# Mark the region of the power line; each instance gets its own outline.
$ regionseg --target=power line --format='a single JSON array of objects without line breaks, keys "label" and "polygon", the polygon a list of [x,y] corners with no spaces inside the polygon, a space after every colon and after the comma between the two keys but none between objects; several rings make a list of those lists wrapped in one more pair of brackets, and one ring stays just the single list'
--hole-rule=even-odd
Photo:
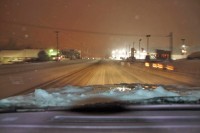
[{"label": "power line", "polygon": [[[26,26],[30,27],[39,28],[47,29],[57,31],[73,32],[84,33],[89,34],[104,35],[119,36],[123,36],[138,37],[145,37],[146,35],[147,34],[142,35],[141,33],[141,35],[137,34],[132,34],[120,33],[104,32],[91,31],[87,30],[72,29],[64,28],[54,27],[41,25],[29,24],[20,22],[16,22],[10,21],[0,20],[0,23],[3,23],[17,25]],[[152,35],[151,33],[151,37],[169,37],[169,35]]]}]

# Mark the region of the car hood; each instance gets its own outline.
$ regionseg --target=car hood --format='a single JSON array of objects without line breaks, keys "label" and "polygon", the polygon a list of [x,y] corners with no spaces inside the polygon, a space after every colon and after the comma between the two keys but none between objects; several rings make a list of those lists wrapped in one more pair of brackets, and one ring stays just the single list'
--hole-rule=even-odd
[{"label": "car hood", "polygon": [[53,88],[46,90],[39,88],[33,92],[25,95],[20,95],[12,97],[7,98],[0,100],[0,109],[9,108],[32,108],[61,107],[70,108],[76,106],[80,106],[94,104],[110,103],[123,104],[164,104],[162,103],[169,104],[176,103],[180,104],[191,103],[199,104],[200,94],[200,87],[189,87],[185,86],[167,85],[143,84],[117,84],[113,85],[95,85],[82,87],[72,86],[67,86],[60,88]]}]

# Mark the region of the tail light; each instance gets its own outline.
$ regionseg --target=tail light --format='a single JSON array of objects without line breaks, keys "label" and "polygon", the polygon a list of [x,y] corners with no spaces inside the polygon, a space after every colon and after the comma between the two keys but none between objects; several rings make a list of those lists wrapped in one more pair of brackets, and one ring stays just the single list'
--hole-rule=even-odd
[{"label": "tail light", "polygon": [[168,70],[173,71],[174,70],[174,66],[171,65],[167,65],[166,68]]},{"label": "tail light", "polygon": [[150,67],[150,63],[149,62],[145,62],[145,66],[148,67]]}]

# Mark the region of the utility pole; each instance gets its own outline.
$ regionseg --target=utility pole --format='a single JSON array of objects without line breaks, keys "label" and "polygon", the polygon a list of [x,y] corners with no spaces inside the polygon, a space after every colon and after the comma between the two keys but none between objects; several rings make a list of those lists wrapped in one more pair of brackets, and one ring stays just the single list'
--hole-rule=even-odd
[{"label": "utility pole", "polygon": [[169,36],[170,46],[171,56],[173,53],[173,32],[170,32]]},{"label": "utility pole", "polygon": [[59,31],[55,31],[56,35],[57,45],[57,49],[56,47],[57,51],[57,62],[58,60],[58,52],[59,54],[58,49],[58,37]]},{"label": "utility pole", "polygon": [[151,35],[146,35],[147,39],[147,55],[149,52],[149,37],[151,37]]}]

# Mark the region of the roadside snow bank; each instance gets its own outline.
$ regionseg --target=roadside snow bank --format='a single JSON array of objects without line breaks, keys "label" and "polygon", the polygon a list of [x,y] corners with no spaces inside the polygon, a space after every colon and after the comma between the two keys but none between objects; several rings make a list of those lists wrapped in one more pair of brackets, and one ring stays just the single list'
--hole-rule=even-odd
[{"label": "roadside snow bank", "polygon": [[174,67],[175,65],[176,71],[186,74],[193,74],[195,76],[199,77],[200,73],[200,60],[191,60],[184,59],[180,60],[177,60],[173,62]]},{"label": "roadside snow bank", "polygon": [[[143,100],[158,97],[179,97],[183,98],[180,100],[189,101],[194,101],[200,99],[200,91],[194,91],[190,90],[183,94],[183,93],[176,92],[167,90],[160,86],[154,89],[153,88],[147,89],[140,87],[142,86],[137,86],[132,88],[124,86],[118,86],[110,88],[108,88],[108,91],[104,91],[96,93],[94,93],[95,88],[89,87],[83,87],[67,86],[62,88],[53,90],[49,90],[49,91],[41,89],[36,89],[35,92],[28,95],[11,97],[6,99],[0,100],[0,107],[22,106],[25,107],[27,106],[32,107],[36,106],[37,107],[59,106],[73,106],[76,102],[76,104],[80,101],[91,98],[98,97],[112,98],[116,100],[122,101],[126,101]],[[176,101],[180,99],[180,98],[176,99],[172,99]]]}]

